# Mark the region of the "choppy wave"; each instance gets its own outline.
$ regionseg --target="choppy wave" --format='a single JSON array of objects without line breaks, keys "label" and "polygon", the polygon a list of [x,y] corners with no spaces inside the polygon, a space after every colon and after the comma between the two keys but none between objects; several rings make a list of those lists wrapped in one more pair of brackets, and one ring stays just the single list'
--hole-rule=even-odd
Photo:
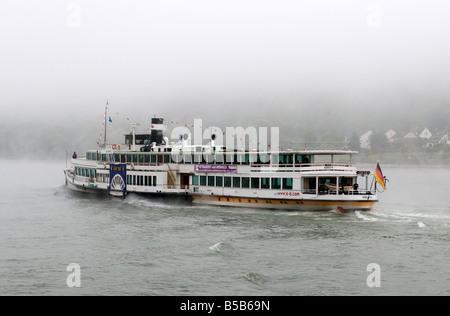
[{"label": "choppy wave", "polygon": [[243,277],[250,282],[256,285],[261,286],[269,282],[269,278],[261,274],[253,272],[250,272],[243,274]]},{"label": "choppy wave", "polygon": [[397,222],[406,222],[408,223],[412,222],[423,223],[418,226],[422,228],[424,224],[428,221],[435,222],[446,223],[450,224],[450,214],[447,213],[430,211],[429,213],[419,212],[412,210],[385,209],[377,210],[370,213],[378,218],[383,220]]},{"label": "choppy wave", "polygon": [[155,197],[155,198],[133,194],[128,194],[125,199],[118,198],[123,204],[146,209],[150,208],[169,209],[175,209],[173,208],[179,206],[186,207],[190,205],[182,201],[178,201],[174,200],[172,201],[164,200],[164,198]]},{"label": "choppy wave", "polygon": [[360,211],[355,211],[355,216],[359,219],[361,219],[365,221],[378,221],[378,217],[377,219],[376,217],[360,213],[362,212]]},{"label": "choppy wave", "polygon": [[222,255],[231,255],[235,253],[236,251],[235,247],[232,245],[233,241],[231,240],[225,240],[227,241],[222,241],[215,244],[207,248],[212,251],[218,253]]},{"label": "choppy wave", "polygon": [[156,202],[151,199],[143,197],[138,196],[133,194],[130,194],[124,199],[122,203],[142,208],[146,208],[158,206],[165,206],[163,205],[165,204]]}]

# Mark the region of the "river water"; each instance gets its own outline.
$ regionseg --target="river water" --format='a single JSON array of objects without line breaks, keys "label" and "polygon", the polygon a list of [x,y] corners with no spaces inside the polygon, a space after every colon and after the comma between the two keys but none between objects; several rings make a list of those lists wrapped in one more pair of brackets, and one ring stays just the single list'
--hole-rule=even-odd
[{"label": "river water", "polygon": [[[430,168],[383,166],[383,172],[389,179],[387,191],[380,195],[380,201],[370,212],[286,212],[235,208],[176,205],[132,195],[123,200],[70,192],[64,186],[63,170],[65,162],[0,161],[2,180],[0,184],[0,295],[258,295],[292,296],[298,295],[450,295],[450,168],[441,167]],[[68,287],[73,273],[80,271],[76,276],[80,286]],[[77,263],[79,270],[67,270],[70,263]]]}]

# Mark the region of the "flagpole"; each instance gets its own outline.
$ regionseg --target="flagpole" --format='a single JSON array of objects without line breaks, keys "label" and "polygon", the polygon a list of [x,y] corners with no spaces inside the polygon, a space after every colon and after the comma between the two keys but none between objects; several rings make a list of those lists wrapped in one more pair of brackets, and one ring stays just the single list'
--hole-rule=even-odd
[{"label": "flagpole", "polygon": [[105,123],[104,138],[104,143],[106,146],[107,134],[107,111],[108,105],[109,103],[107,99],[107,103],[105,107]]}]

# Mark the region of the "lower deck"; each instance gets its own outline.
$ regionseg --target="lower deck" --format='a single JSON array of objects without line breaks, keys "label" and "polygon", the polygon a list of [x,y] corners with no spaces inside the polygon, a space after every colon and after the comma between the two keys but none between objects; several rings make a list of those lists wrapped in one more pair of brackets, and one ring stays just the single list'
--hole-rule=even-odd
[{"label": "lower deck", "polygon": [[[318,181],[312,181],[310,176],[304,184],[314,183],[317,190],[311,188],[294,190],[291,180],[273,178],[267,181],[269,187],[263,188],[261,186],[264,178],[242,177],[235,176],[233,177],[215,176],[213,180],[209,175],[203,181],[201,176],[189,175],[177,175],[183,179],[180,184],[174,179],[172,184],[167,184],[167,173],[149,173],[145,175],[135,175],[129,174],[125,177],[126,187],[122,186],[123,190],[114,190],[112,181],[107,181],[110,177],[105,173],[100,176],[101,181],[97,182],[93,179],[85,179],[68,170],[65,170],[66,184],[70,189],[82,192],[89,192],[124,197],[129,193],[135,193],[166,200],[182,200],[195,204],[268,209],[314,211],[326,211],[341,208],[345,210],[369,210],[377,201],[377,196],[367,191],[350,189],[341,191],[335,190],[319,190]],[[251,184],[253,179],[259,179],[259,188],[253,188]],[[217,179],[220,179],[221,186],[217,187]],[[249,187],[244,183],[249,182]]]}]

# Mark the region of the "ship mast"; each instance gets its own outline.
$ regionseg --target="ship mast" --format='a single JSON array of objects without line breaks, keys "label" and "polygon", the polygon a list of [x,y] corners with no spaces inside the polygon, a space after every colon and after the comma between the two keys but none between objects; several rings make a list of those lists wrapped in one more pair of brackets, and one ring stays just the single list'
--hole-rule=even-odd
[{"label": "ship mast", "polygon": [[106,146],[107,136],[107,117],[108,103],[109,105],[108,99],[105,107],[105,108],[104,127],[105,125],[104,134],[104,143]]}]

